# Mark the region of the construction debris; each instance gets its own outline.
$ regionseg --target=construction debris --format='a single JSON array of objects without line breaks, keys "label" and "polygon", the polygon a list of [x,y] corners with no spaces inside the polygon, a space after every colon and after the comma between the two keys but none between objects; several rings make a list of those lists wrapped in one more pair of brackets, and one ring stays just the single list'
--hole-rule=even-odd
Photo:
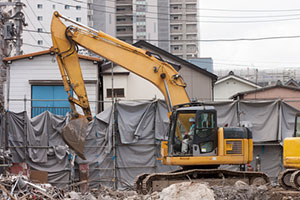
[{"label": "construction debris", "polygon": [[237,181],[235,185],[231,186],[227,185],[219,186],[221,185],[210,186],[204,182],[184,182],[171,185],[160,192],[154,192],[150,194],[144,195],[137,194],[135,191],[124,191],[114,190],[101,186],[98,188],[92,188],[86,192],[80,192],[80,187],[78,187],[81,182],[75,183],[59,189],[49,184],[42,184],[32,183],[26,176],[20,175],[13,175],[9,174],[5,175],[0,175],[0,199],[9,200],[25,200],[29,199],[40,200],[44,199],[48,200],[98,200],[169,200],[173,199],[204,200],[249,200],[247,199],[258,200],[262,199],[267,200],[300,200],[300,191],[288,191],[273,185],[263,185],[259,186],[249,185],[242,181]]},{"label": "construction debris", "polygon": [[160,194],[160,199],[163,200],[183,199],[194,200],[214,200],[214,192],[210,189],[208,185],[202,183],[188,182],[181,182],[183,183],[179,183],[171,185],[163,190]]}]

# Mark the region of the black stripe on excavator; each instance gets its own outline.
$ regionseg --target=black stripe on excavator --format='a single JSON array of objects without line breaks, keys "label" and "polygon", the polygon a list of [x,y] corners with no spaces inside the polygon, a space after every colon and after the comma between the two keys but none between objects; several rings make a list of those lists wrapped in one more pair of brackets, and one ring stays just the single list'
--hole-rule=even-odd
[{"label": "black stripe on excavator", "polygon": [[252,133],[248,128],[244,127],[225,127],[223,128],[224,134],[224,139],[252,139]]}]

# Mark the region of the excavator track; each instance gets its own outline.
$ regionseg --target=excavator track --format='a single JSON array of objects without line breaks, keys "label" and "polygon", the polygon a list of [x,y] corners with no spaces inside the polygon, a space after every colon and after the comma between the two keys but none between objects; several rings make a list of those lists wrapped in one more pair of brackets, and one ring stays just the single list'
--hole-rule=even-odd
[{"label": "excavator track", "polygon": [[295,169],[288,169],[283,171],[279,174],[278,178],[278,182],[280,185],[282,187],[287,190],[289,190],[293,189],[293,187],[290,180],[291,180],[291,177],[294,172],[299,171]]},{"label": "excavator track", "polygon": [[292,187],[297,190],[300,190],[300,170],[296,170],[298,171],[293,172],[290,178],[290,182]]},{"label": "excavator track", "polygon": [[241,180],[249,184],[262,185],[270,182],[269,177],[265,174],[261,172],[253,172],[233,171],[221,169],[191,169],[193,170],[181,171],[169,172],[165,173],[145,174],[138,176],[136,180],[135,187],[136,191],[141,194],[147,194],[156,191],[160,191],[165,188],[172,184],[186,181],[205,182],[209,183],[211,185],[220,185],[229,184],[233,185],[236,181]]}]

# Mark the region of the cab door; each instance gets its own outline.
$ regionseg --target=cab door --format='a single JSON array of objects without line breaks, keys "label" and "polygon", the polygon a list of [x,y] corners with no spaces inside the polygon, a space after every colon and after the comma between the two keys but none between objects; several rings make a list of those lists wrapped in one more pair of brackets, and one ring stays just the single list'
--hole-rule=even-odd
[{"label": "cab door", "polygon": [[217,155],[217,149],[218,139],[217,134],[218,134],[216,110],[202,110],[197,112],[197,118],[196,123],[195,134],[193,140],[193,155],[196,156],[202,156]]},{"label": "cab door", "polygon": [[300,137],[300,113],[297,113],[295,117],[295,124],[294,133],[294,137]]}]

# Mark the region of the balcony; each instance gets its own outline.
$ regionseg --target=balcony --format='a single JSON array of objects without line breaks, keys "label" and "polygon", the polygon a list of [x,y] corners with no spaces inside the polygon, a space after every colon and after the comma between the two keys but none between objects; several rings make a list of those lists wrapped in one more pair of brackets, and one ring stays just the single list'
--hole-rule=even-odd
[{"label": "balcony", "polygon": [[170,0],[170,4],[182,4],[183,0]]},{"label": "balcony", "polygon": [[170,14],[182,14],[183,10],[182,8],[170,8]]},{"label": "balcony", "polygon": [[132,17],[128,17],[124,16],[122,17],[117,17],[116,24],[118,26],[132,26],[133,24],[133,22]]},{"label": "balcony", "polygon": [[117,38],[127,43],[132,44],[133,43],[133,39],[132,35],[130,36],[117,36]]},{"label": "balcony", "polygon": [[197,9],[195,7],[191,8],[192,7],[188,8],[185,9],[186,13],[197,13]]},{"label": "balcony", "polygon": [[132,5],[128,6],[117,6],[116,9],[116,14],[118,15],[120,15],[123,14],[121,15],[126,14],[132,14],[133,11],[132,6]]},{"label": "balcony", "polygon": [[187,4],[194,3],[192,4],[197,4],[197,0],[185,0],[185,3]]},{"label": "balcony", "polygon": [[132,5],[132,0],[117,0],[116,3],[116,5]]},{"label": "balcony", "polygon": [[176,33],[182,33],[182,29],[176,29],[178,30],[171,29],[170,32],[171,34]]},{"label": "balcony", "polygon": [[171,19],[170,22],[171,25],[182,24],[183,20],[179,19]]},{"label": "balcony", "polygon": [[132,38],[133,32],[132,30],[127,30],[125,31],[117,31],[117,37],[127,37],[131,36]]}]

